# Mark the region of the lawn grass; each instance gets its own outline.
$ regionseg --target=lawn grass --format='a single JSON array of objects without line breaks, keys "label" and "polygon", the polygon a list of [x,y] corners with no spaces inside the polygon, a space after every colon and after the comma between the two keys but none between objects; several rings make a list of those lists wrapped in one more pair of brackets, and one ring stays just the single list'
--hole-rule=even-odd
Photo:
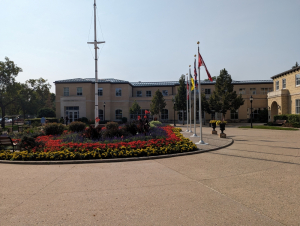
[{"label": "lawn grass", "polygon": [[[293,128],[284,127],[272,126],[256,125],[254,125],[253,128],[256,129],[263,129],[278,130],[291,130],[295,131],[299,129]],[[251,128],[251,126],[241,126],[238,128]]]}]

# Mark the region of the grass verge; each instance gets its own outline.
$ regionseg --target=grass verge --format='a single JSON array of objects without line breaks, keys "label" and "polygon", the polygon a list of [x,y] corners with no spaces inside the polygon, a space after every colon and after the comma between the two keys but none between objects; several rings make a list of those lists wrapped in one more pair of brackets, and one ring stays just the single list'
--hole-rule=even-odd
[{"label": "grass verge", "polygon": [[[290,130],[295,131],[299,129],[294,128],[283,127],[273,126],[256,125],[252,127],[255,129],[263,129],[278,130]],[[251,126],[241,126],[238,128],[251,128]]]}]

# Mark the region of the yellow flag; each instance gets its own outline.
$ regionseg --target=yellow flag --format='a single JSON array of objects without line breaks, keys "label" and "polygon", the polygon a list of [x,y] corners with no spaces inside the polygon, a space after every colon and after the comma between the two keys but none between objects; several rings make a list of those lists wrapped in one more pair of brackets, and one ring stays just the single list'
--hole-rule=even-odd
[{"label": "yellow flag", "polygon": [[192,77],[190,73],[191,87],[191,91],[193,91],[195,87],[195,85],[193,77]]}]

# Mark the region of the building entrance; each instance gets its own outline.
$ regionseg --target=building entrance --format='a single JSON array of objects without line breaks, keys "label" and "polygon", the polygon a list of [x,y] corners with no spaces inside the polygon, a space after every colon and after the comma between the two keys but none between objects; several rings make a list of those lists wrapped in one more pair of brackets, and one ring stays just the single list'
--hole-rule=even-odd
[{"label": "building entrance", "polygon": [[69,121],[68,122],[70,123],[74,121],[77,121],[79,117],[79,107],[77,106],[73,106],[75,107],[66,107],[65,117],[66,116],[68,116]]}]

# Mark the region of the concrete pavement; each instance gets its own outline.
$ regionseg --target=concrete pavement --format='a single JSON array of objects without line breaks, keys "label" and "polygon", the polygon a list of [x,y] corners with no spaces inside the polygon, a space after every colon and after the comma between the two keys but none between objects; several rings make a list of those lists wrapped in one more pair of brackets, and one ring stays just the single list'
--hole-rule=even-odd
[{"label": "concrete pavement", "polygon": [[[251,129],[241,129],[228,126],[225,131],[228,137],[234,139],[234,143],[229,147],[215,151],[192,155],[143,161],[85,164],[51,165],[20,165],[0,164],[0,225],[300,225],[300,156],[299,141],[300,131],[278,131]],[[203,133],[209,139],[211,128],[203,127]]]}]

